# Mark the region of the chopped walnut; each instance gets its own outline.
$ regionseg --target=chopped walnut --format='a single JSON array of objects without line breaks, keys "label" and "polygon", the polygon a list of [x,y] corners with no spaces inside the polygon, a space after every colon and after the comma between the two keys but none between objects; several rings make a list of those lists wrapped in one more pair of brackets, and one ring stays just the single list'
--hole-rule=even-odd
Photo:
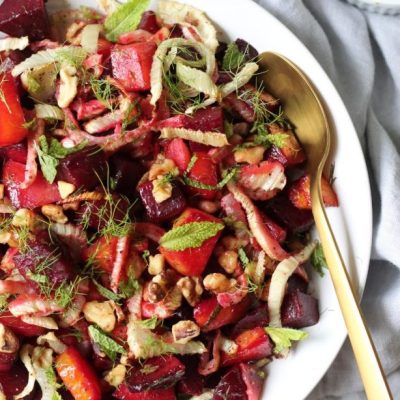
[{"label": "chopped walnut", "polygon": [[83,308],[83,313],[87,321],[97,324],[100,328],[106,332],[111,332],[115,327],[116,323],[116,319],[114,311],[114,306],[112,301],[99,302],[97,301],[86,302]]},{"label": "chopped walnut", "polygon": [[229,279],[224,275],[220,273],[211,273],[213,274],[208,274],[203,280],[203,284],[205,289],[212,292],[216,293],[220,293],[227,292],[235,286],[236,282],[237,281],[233,279]]},{"label": "chopped walnut", "polygon": [[173,188],[171,183],[167,181],[165,181],[164,176],[159,176],[151,183],[153,184],[152,193],[154,198],[157,203],[161,203],[171,197]]},{"label": "chopped walnut", "polygon": [[160,274],[164,271],[165,267],[165,259],[163,255],[161,254],[157,254],[149,257],[149,262],[148,271],[150,275],[156,275]]},{"label": "chopped walnut", "polygon": [[222,241],[221,241],[224,246],[226,250],[237,250],[242,247],[245,247],[249,242],[250,241],[246,238],[239,238],[235,236],[230,235],[223,237]]},{"label": "chopped walnut", "polygon": [[57,205],[53,204],[48,204],[50,205],[45,205],[41,207],[41,211],[43,215],[49,218],[50,220],[55,222],[64,224],[64,223],[68,222],[68,217],[64,214],[62,206]]},{"label": "chopped walnut", "polygon": [[104,376],[104,380],[110,384],[112,386],[117,387],[125,380],[126,370],[126,366],[121,364],[119,364],[113,368]]},{"label": "chopped walnut", "polygon": [[182,294],[188,303],[193,307],[197,304],[200,299],[200,297],[203,292],[203,288],[199,277],[182,277],[177,283],[177,287],[180,288]]},{"label": "chopped walnut", "polygon": [[218,262],[221,267],[229,274],[233,273],[238,265],[238,253],[235,251],[231,250],[227,250],[218,256]]},{"label": "chopped walnut", "polygon": [[167,293],[167,291],[159,284],[155,282],[150,282],[147,289],[147,294],[148,300],[152,303],[156,303],[164,299]]},{"label": "chopped walnut", "polygon": [[59,192],[62,199],[66,199],[69,195],[73,193],[75,190],[76,189],[74,185],[68,182],[60,181],[57,182]]},{"label": "chopped walnut", "polygon": [[171,173],[175,176],[179,175],[179,172],[173,160],[169,159],[166,159],[163,155],[159,154],[156,160],[152,165],[150,168],[148,178],[151,182],[152,181],[161,176],[163,176],[169,173]]},{"label": "chopped walnut", "polygon": [[0,199],[1,201],[4,197],[4,184],[0,184]]},{"label": "chopped walnut", "polygon": [[172,326],[172,333],[174,342],[185,344],[200,334],[200,329],[198,325],[194,322],[190,320],[184,320],[180,321]]}]

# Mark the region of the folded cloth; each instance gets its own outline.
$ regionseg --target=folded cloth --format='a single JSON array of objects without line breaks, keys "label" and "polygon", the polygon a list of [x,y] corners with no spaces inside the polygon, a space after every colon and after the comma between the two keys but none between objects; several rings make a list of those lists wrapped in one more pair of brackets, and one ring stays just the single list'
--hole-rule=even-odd
[{"label": "folded cloth", "polygon": [[[363,147],[369,169],[373,199],[374,221],[374,235],[370,269],[362,304],[376,346],[380,356],[395,398],[400,399],[400,316],[399,312],[400,296],[400,158],[400,13],[392,12],[388,14],[376,7],[372,9],[362,9],[341,0],[257,0],[257,2],[274,15],[296,34],[319,61],[329,75],[342,97],[352,118]],[[310,395],[308,400],[319,400],[342,399],[351,400],[366,399],[349,343],[347,341],[326,375]]]}]

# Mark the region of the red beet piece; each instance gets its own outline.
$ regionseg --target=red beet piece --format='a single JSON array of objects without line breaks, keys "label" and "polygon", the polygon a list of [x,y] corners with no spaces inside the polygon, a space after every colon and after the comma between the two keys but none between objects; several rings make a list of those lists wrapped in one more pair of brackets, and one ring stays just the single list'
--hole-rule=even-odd
[{"label": "red beet piece", "polygon": [[0,31],[4,32],[14,37],[29,36],[31,40],[39,40],[43,39],[47,36],[48,26],[47,16],[45,6],[43,0],[26,0],[22,1],[10,0],[5,0],[0,7]]},{"label": "red beet piece", "polygon": [[129,374],[126,379],[126,383],[130,391],[135,392],[145,391],[151,389],[167,388],[174,385],[185,375],[185,366],[176,357],[169,355],[170,356],[156,357],[147,360],[142,364],[137,363],[130,369]]},{"label": "red beet piece", "polygon": [[247,296],[239,303],[229,307],[223,308],[219,306],[216,297],[201,300],[196,306],[194,310],[194,317],[196,322],[202,329],[202,331],[206,332],[214,330],[228,324],[235,323],[243,317],[248,309],[251,301],[249,297]]},{"label": "red beet piece", "polygon": [[145,172],[144,167],[136,160],[125,157],[121,155],[118,155],[111,158],[110,161],[113,173],[116,186],[115,189],[118,192],[130,197],[135,193],[136,187],[137,184]]},{"label": "red beet piece", "polygon": [[153,186],[152,182],[148,181],[139,186],[139,192],[142,202],[145,207],[147,216],[151,222],[161,222],[169,220],[179,215],[186,207],[186,201],[181,190],[178,185],[174,183],[171,197],[161,203],[157,203],[152,193]]},{"label": "red beet piece", "polygon": [[314,297],[296,290],[286,295],[282,305],[281,311],[282,325],[293,328],[301,328],[314,325],[319,321],[318,301]]},{"label": "red beet piece", "polygon": [[221,379],[216,388],[213,396],[213,400],[248,400],[247,393],[246,394],[247,388],[242,378],[241,372],[239,367],[234,367],[227,372]]},{"label": "red beet piece", "polygon": [[263,221],[269,231],[274,238],[275,239],[281,243],[286,239],[286,237],[287,233],[285,229],[280,226],[274,221],[269,217],[263,213],[262,216]]},{"label": "red beet piece", "polygon": [[138,26],[138,29],[142,29],[154,34],[155,33],[160,29],[160,27],[157,21],[156,14],[152,11],[147,11],[143,13],[141,20]]},{"label": "red beet piece", "polygon": [[74,275],[72,263],[62,255],[59,249],[50,245],[38,242],[30,242],[28,251],[24,253],[19,253],[14,256],[14,261],[19,271],[25,278],[29,280],[29,276],[28,272],[35,272],[37,268],[41,268],[39,273],[45,275],[50,279],[48,280],[57,287],[63,282],[73,279]]},{"label": "red beet piece", "polygon": [[[16,395],[22,392],[26,385],[28,380],[28,374],[26,369],[21,363],[17,363],[8,371],[4,372],[0,372],[0,384],[5,394],[7,399],[13,399],[15,395]],[[35,397],[36,389],[34,389],[31,394],[24,398],[24,400],[30,400]]]},{"label": "red beet piece", "polygon": [[133,392],[129,391],[127,385],[123,383],[117,389],[112,396],[120,400],[176,400],[175,392],[173,388],[161,389],[156,389],[147,391],[139,392]]},{"label": "red beet piece", "polygon": [[223,352],[221,358],[221,366],[227,366],[238,363],[254,361],[272,356],[272,345],[270,339],[262,327],[256,327],[256,328],[245,331],[235,338],[234,342],[238,345],[238,349],[236,353],[231,355]]},{"label": "red beet piece", "polygon": [[23,143],[19,143],[17,144],[0,148],[0,158],[4,158],[6,160],[12,160],[21,163],[25,164],[26,163],[27,153],[26,145]]},{"label": "red beet piece", "polygon": [[253,60],[257,58],[259,53],[258,52],[253,46],[246,41],[242,39],[238,38],[235,42],[240,52],[246,56],[247,61]]},{"label": "red beet piece", "polygon": [[301,210],[296,208],[287,197],[287,196],[283,194],[279,195],[270,202],[269,208],[273,215],[274,219],[289,229],[292,233],[299,233],[304,232],[310,229],[314,222],[313,216],[310,210]]},{"label": "red beet piece", "polygon": [[[204,153],[199,152],[195,154],[197,158],[192,168],[188,174],[189,178],[195,181],[199,184],[203,184],[207,185],[216,186],[219,180],[218,176],[217,165],[211,158],[211,157]],[[215,197],[219,190],[211,190],[198,188],[193,186],[189,185],[188,190],[191,194],[199,196],[204,199],[211,200]]]},{"label": "red beet piece", "polygon": [[167,119],[161,122],[160,128],[165,127],[185,128],[188,129],[204,131],[218,131],[223,132],[223,124],[224,120],[223,111],[221,107],[214,107],[212,108],[200,109],[190,116],[186,115],[177,115]]},{"label": "red beet piece", "polygon": [[184,141],[180,138],[174,138],[166,144],[165,149],[165,158],[172,159],[182,174],[185,171],[190,161],[191,156],[188,148]]},{"label": "red beet piece", "polygon": [[228,110],[232,114],[237,117],[249,123],[254,122],[255,118],[255,114],[253,108],[249,104],[242,100],[238,98],[236,94],[232,93],[224,98],[223,103],[224,108]]},{"label": "red beet piece", "polygon": [[123,222],[125,219],[130,206],[128,201],[124,198],[115,194],[113,196],[113,201],[102,199],[84,203],[78,211],[79,218],[87,220],[87,225],[95,229],[103,229],[111,218],[117,223]]},{"label": "red beet piece", "polygon": [[300,276],[296,274],[293,274],[289,279],[288,281],[287,292],[292,292],[298,290],[301,292],[305,293],[307,291],[308,283]]},{"label": "red beet piece", "polygon": [[26,189],[21,189],[20,186],[24,180],[25,170],[25,165],[14,161],[10,160],[5,163],[3,170],[3,182],[6,187],[6,193],[15,208],[30,208],[32,209],[46,204],[50,204],[61,200],[57,185],[48,183],[39,170],[38,174],[34,182]]},{"label": "red beet piece", "polygon": [[150,89],[150,72],[153,58],[156,48],[156,44],[152,42],[143,42],[141,43],[135,43],[127,45],[115,45],[111,52],[111,57],[113,77],[119,80],[126,90],[135,91],[144,91]]},{"label": "red beet piece", "polygon": [[188,396],[194,396],[199,395],[203,392],[204,382],[204,378],[199,374],[197,370],[198,364],[198,357],[192,356],[187,356],[182,358],[182,361],[185,365],[185,374],[183,378],[179,382],[177,386],[179,393]]},{"label": "red beet piece", "polygon": [[242,378],[244,382],[246,387],[246,391],[248,400],[259,400],[261,397],[261,393],[262,389],[263,381],[258,373],[256,368],[252,365],[241,363],[239,366]]},{"label": "red beet piece", "polygon": [[73,184],[77,188],[82,188],[86,190],[90,190],[100,183],[100,180],[105,179],[107,168],[105,155],[102,150],[95,146],[89,146],[78,152],[69,155],[60,161],[58,168],[57,180],[65,181]]},{"label": "red beet piece", "polygon": [[45,331],[45,329],[41,327],[34,325],[28,324],[24,322],[18,317],[13,316],[9,311],[0,314],[0,322],[11,329],[15,334],[26,337],[33,337],[42,335]]},{"label": "red beet piece", "polygon": [[236,323],[231,333],[232,336],[235,337],[247,330],[255,328],[261,326],[267,326],[269,322],[268,309],[267,305],[263,303],[243,317],[241,320]]}]

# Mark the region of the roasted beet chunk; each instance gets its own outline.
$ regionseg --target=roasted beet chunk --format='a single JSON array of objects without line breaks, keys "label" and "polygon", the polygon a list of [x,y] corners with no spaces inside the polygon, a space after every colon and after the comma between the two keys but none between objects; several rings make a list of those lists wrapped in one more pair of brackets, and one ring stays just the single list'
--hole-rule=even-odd
[{"label": "roasted beet chunk", "polygon": [[248,398],[246,393],[247,389],[242,377],[239,367],[234,367],[227,372],[222,378],[216,388],[212,400],[247,400]]},{"label": "roasted beet chunk", "polygon": [[290,200],[289,200],[285,194],[281,194],[274,198],[270,204],[270,210],[277,221],[289,229],[292,233],[299,233],[307,231],[313,225],[314,221],[311,211],[307,210],[301,210],[294,207]]},{"label": "roasted beet chunk", "polygon": [[118,224],[122,223],[127,220],[127,217],[130,210],[130,206],[128,200],[118,195],[113,194],[111,199],[103,199],[84,203],[78,211],[79,218],[85,221],[89,227],[100,230],[104,228],[111,219]]},{"label": "roasted beet chunk", "polygon": [[257,58],[259,53],[258,52],[253,46],[246,41],[242,39],[238,38],[235,42],[240,52],[244,54],[247,61],[253,60]]},{"label": "roasted beet chunk", "polygon": [[262,304],[250,312],[239,321],[237,322],[232,331],[232,336],[235,337],[241,333],[247,330],[255,328],[261,326],[267,326],[269,321],[267,305],[266,304]]},{"label": "roasted beet chunk", "polygon": [[156,14],[152,11],[147,11],[143,13],[141,20],[138,26],[138,29],[142,29],[154,34],[155,33],[160,29],[160,27],[157,21]]},{"label": "roasted beet chunk", "polygon": [[137,363],[130,369],[129,374],[126,380],[127,385],[130,391],[135,392],[139,392],[151,389],[162,388],[167,388],[174,385],[177,382],[185,375],[185,367],[175,356],[169,355],[171,356],[155,357],[147,360],[142,364]]},{"label": "roasted beet chunk", "polygon": [[[6,372],[0,372],[0,387],[5,395],[7,399],[13,399],[15,395],[21,393],[25,387],[28,381],[28,374],[26,368],[22,364],[18,363],[13,366],[12,369]],[[36,386],[29,396],[24,397],[25,400],[30,400],[35,398]]]},{"label": "roasted beet chunk", "polygon": [[115,45],[111,51],[112,70],[114,78],[118,79],[125,88],[126,90],[139,91],[150,90],[150,73],[154,52],[155,54],[156,46],[153,42],[144,42],[142,43],[135,43],[127,45]]},{"label": "roasted beet chunk", "polygon": [[14,257],[14,261],[20,273],[29,280],[30,276],[30,273],[44,275],[56,286],[60,285],[62,282],[70,280],[73,278],[73,267],[70,261],[63,256],[58,248],[54,247],[36,241],[28,243],[28,251],[22,253],[18,253]]},{"label": "roasted beet chunk", "polygon": [[58,169],[57,179],[71,183],[77,188],[82,188],[86,190],[90,190],[101,183],[99,181],[105,178],[107,168],[105,156],[102,150],[95,146],[89,146],[78,152],[69,155],[60,161]]},{"label": "roasted beet chunk", "polygon": [[119,155],[111,158],[110,161],[114,179],[115,181],[115,189],[116,191],[129,197],[133,197],[132,196],[136,190],[137,184],[145,172],[144,168],[138,161]]},{"label": "roasted beet chunk", "polygon": [[173,184],[172,194],[170,198],[160,203],[157,203],[152,193],[153,187],[153,183],[149,181],[140,185],[139,192],[143,204],[144,204],[148,218],[153,222],[161,222],[169,220],[179,215],[186,207],[186,201],[180,189],[177,184]]},{"label": "roasted beet chunk", "polygon": [[31,40],[40,40],[45,38],[48,30],[48,25],[47,16],[43,0],[4,0],[0,7],[0,31],[4,32],[13,37],[29,36]]},{"label": "roasted beet chunk", "polygon": [[281,313],[282,321],[282,325],[285,326],[295,328],[301,328],[314,325],[318,322],[319,318],[318,304],[317,300],[313,297],[297,290],[290,293],[286,296],[282,305]]}]

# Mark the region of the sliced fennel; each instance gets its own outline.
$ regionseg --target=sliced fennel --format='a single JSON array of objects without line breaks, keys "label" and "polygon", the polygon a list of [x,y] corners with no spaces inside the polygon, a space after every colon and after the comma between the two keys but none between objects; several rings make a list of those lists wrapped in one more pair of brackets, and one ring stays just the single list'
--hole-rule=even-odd
[{"label": "sliced fennel", "polygon": [[178,23],[184,26],[190,26],[191,29],[194,29],[205,45],[214,53],[218,46],[217,33],[215,27],[205,14],[203,11],[189,5],[167,0],[160,0],[158,3],[158,13],[163,21],[168,24],[173,24]]},{"label": "sliced fennel", "polygon": [[13,50],[24,50],[29,44],[29,38],[26,36],[18,38],[10,37],[2,39],[0,39],[0,52],[4,51]]},{"label": "sliced fennel", "polygon": [[35,106],[36,118],[47,119],[64,120],[64,114],[62,110],[59,107],[47,104],[36,104]]},{"label": "sliced fennel", "polygon": [[193,130],[182,128],[161,128],[161,134],[160,138],[166,139],[179,138],[215,147],[222,147],[229,144],[225,134],[210,131],[206,132]]},{"label": "sliced fennel", "polygon": [[316,245],[316,242],[312,242],[305,247],[305,248],[295,255],[287,258],[280,262],[272,275],[268,298],[268,306],[270,321],[269,326],[278,328],[281,327],[281,318],[280,311],[285,292],[286,284],[289,278],[294,272],[298,266],[309,259]]},{"label": "sliced fennel", "polygon": [[82,48],[86,50],[89,53],[95,53],[97,52],[98,44],[98,40],[101,29],[102,31],[102,26],[98,24],[89,24],[84,27],[82,31],[81,38],[81,44]]},{"label": "sliced fennel", "polygon": [[211,98],[216,98],[218,94],[218,88],[212,80],[208,74],[201,70],[184,65],[180,63],[176,63],[176,73],[179,79],[184,83],[198,92],[203,93],[207,95]]},{"label": "sliced fennel", "polygon": [[255,73],[259,68],[258,64],[254,62],[246,63],[243,68],[235,75],[232,81],[225,84],[220,87],[221,96],[222,98],[236,91],[250,81]]}]

